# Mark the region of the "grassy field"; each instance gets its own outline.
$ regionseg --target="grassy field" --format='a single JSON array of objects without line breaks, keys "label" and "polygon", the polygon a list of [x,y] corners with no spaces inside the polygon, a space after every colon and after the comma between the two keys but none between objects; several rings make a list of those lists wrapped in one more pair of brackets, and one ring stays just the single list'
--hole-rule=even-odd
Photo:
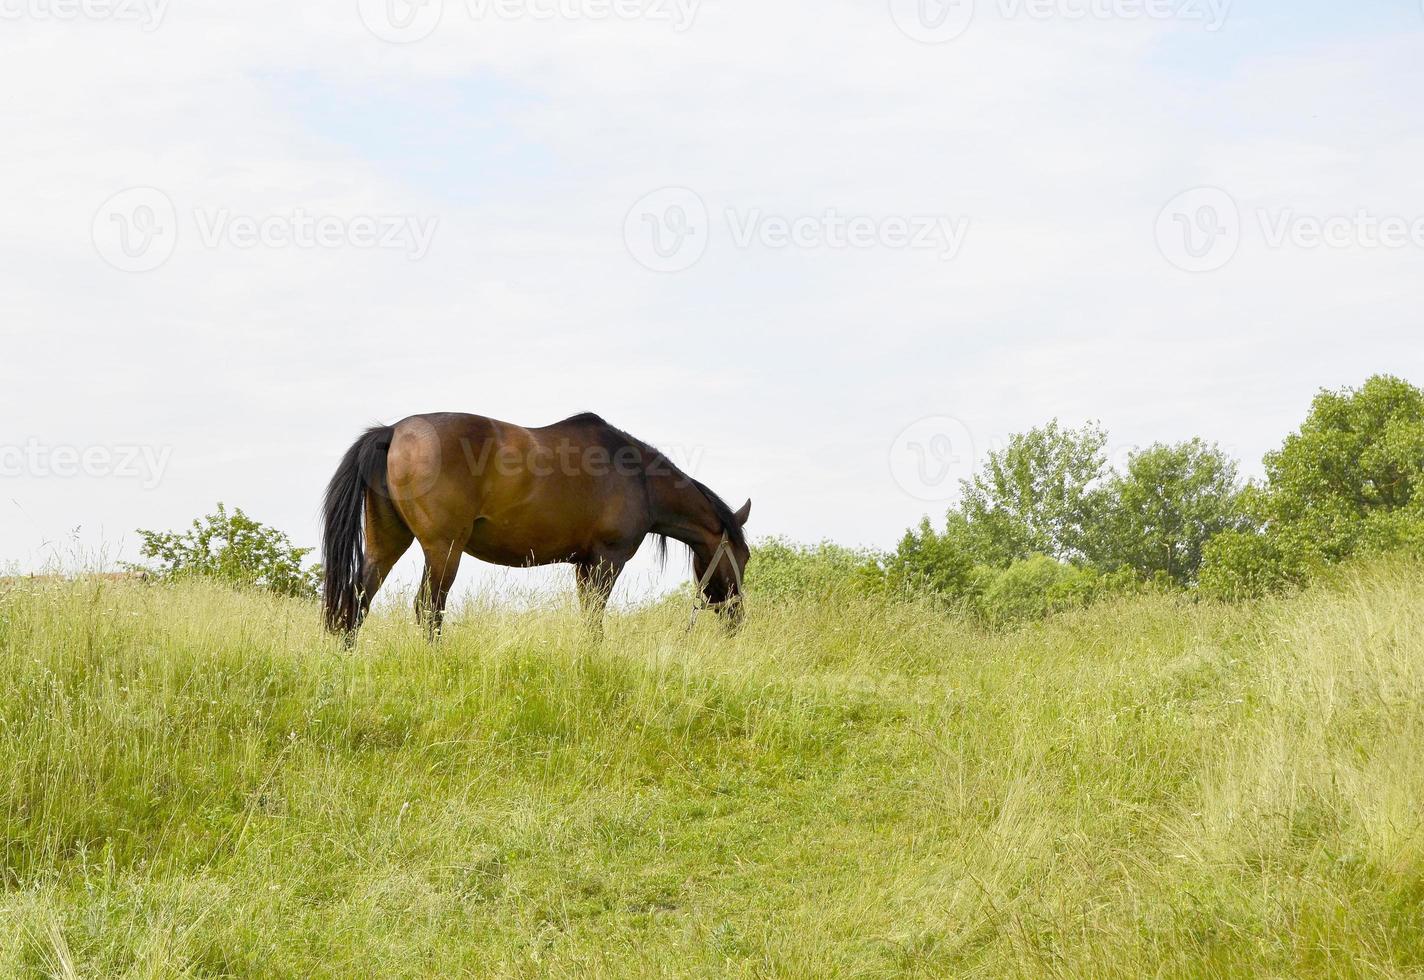
[{"label": "grassy field", "polygon": [[13,587],[0,598],[0,977],[735,976],[1420,976],[1424,959],[1424,566],[1386,563],[1347,577],[1333,587],[1247,609],[1152,598],[1099,607],[1014,634],[990,635],[913,605],[757,608],[744,633],[728,641],[708,621],[687,639],[681,607],[618,615],[602,648],[585,644],[573,611],[466,612],[433,649],[399,616],[378,617],[353,653],[316,633],[314,608],[211,588],[89,583]]}]

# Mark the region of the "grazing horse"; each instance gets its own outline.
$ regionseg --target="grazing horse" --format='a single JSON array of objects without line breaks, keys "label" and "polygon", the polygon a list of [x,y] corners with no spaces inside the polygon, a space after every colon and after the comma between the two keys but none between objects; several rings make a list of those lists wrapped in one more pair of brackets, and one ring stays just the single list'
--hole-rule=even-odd
[{"label": "grazing horse", "polygon": [[580,601],[593,629],[599,634],[610,591],[646,536],[655,535],[660,557],[665,557],[668,537],[690,548],[701,599],[733,629],[742,622],[741,575],[750,554],[743,529],[750,512],[750,499],[736,512],[706,486],[682,472],[659,451],[588,413],[540,428],[528,428],[476,415],[444,413],[414,416],[394,425],[369,429],[347,451],[326,492],[324,508],[324,603],[327,628],[352,640],[383,581],[416,539],[425,555],[423,583],[417,601],[417,615],[434,638],[440,631],[447,600],[463,555],[502,565],[521,567],[559,563],[573,563]]}]

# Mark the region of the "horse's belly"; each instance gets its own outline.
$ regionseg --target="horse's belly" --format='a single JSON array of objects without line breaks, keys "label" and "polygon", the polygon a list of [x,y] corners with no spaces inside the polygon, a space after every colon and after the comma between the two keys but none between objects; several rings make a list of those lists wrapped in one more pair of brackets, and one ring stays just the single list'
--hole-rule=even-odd
[{"label": "horse's belly", "polygon": [[552,527],[507,524],[482,518],[475,525],[465,549],[466,553],[480,560],[509,567],[525,567],[577,560],[583,552],[583,543],[572,540]]}]

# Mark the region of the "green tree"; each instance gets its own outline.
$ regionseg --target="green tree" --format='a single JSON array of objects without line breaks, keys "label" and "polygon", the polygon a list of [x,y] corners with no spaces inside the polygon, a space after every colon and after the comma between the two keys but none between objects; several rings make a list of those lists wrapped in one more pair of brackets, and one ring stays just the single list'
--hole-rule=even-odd
[{"label": "green tree", "polygon": [[[962,501],[948,512],[943,530],[936,530],[927,518],[905,534],[895,551],[884,562],[885,581],[890,588],[903,591],[929,592],[965,608],[973,608],[1001,571],[1035,556],[1047,557],[1051,565],[1081,561],[1102,504],[1101,485],[1105,475],[1105,433],[1093,423],[1076,430],[1063,427],[1056,421],[1012,437],[1003,449],[990,453],[981,471],[962,483]],[[1038,574],[1047,566],[1035,564]]]},{"label": "green tree", "polygon": [[918,527],[907,531],[894,552],[884,559],[884,582],[892,591],[933,594],[950,600],[961,600],[974,589],[974,560],[952,537],[937,532],[926,517]]},{"label": "green tree", "polygon": [[1002,568],[1035,554],[1075,563],[1086,557],[1091,535],[1104,503],[1101,490],[1107,471],[1105,453],[1106,433],[1094,422],[1077,429],[1064,428],[1056,421],[1011,437],[1005,449],[990,453],[982,471],[964,483],[961,504],[948,515],[946,535],[976,563]]},{"label": "green tree", "polygon": [[1382,375],[1369,378],[1361,388],[1319,393],[1303,426],[1265,459],[1267,484],[1248,498],[1245,510],[1254,520],[1254,529],[1226,533],[1208,545],[1201,583],[1206,593],[1230,598],[1258,594],[1306,580],[1314,570],[1359,554],[1424,544],[1424,392],[1398,378]]},{"label": "green tree", "polygon": [[1217,448],[1197,438],[1176,445],[1156,444],[1130,455],[1125,473],[1114,473],[1106,488],[1101,521],[1090,536],[1089,552],[1094,564],[1108,570],[1131,568],[1145,578],[1163,577],[1183,587],[1197,582],[1206,543],[1224,531],[1243,528],[1247,522],[1240,508],[1240,487],[1237,464]]},{"label": "green tree", "polygon": [[156,567],[139,567],[162,580],[196,576],[212,578],[238,585],[258,588],[289,596],[315,597],[319,593],[320,568],[303,568],[305,559],[313,549],[294,547],[285,533],[252,520],[240,508],[229,511],[219,502],[216,512],[194,521],[186,532],[136,531],[142,540],[141,553],[143,558],[157,563]]},{"label": "green tree", "polygon": [[1424,392],[1400,379],[1383,375],[1370,378],[1361,388],[1322,392],[1314,401],[1307,421],[1265,460],[1269,490],[1265,515],[1275,533],[1282,535],[1290,548],[1331,563],[1350,556],[1368,535],[1371,523],[1393,521],[1398,511],[1419,517],[1424,508]]}]

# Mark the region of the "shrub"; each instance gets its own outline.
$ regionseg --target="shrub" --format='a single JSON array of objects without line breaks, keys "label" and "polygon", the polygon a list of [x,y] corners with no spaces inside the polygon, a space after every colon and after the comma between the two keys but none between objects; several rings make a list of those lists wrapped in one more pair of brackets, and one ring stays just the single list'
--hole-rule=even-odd
[{"label": "shrub", "polygon": [[973,601],[973,610],[983,622],[993,626],[1003,626],[1045,618],[1051,614],[1075,608],[1081,608],[1112,594],[1124,594],[1137,590],[1132,573],[1105,575],[1095,570],[1058,561],[1043,555],[1033,555],[1002,570],[985,569],[980,592]]},{"label": "shrub", "polygon": [[1359,553],[1372,556],[1388,553],[1403,553],[1411,557],[1424,558],[1424,517],[1416,506],[1406,510],[1376,513],[1367,517],[1360,535],[1358,547]]},{"label": "shrub", "polygon": [[219,502],[216,512],[194,521],[186,532],[136,531],[142,540],[141,553],[144,558],[158,563],[157,567],[134,566],[161,580],[195,575],[245,587],[257,588],[288,596],[314,597],[319,593],[320,568],[303,568],[304,559],[313,549],[294,547],[285,533],[251,519],[240,508],[229,511]]},{"label": "shrub", "polygon": [[975,566],[967,550],[951,535],[937,533],[926,517],[916,529],[908,530],[893,553],[884,557],[881,563],[881,577],[884,587],[895,592],[930,596],[957,601],[974,592],[976,585]]},{"label": "shrub", "polygon": [[877,553],[869,550],[849,548],[828,542],[812,545],[798,544],[783,538],[771,538],[758,543],[754,549],[754,560],[749,563],[747,587],[752,593],[772,599],[793,598],[827,599],[842,593],[872,591],[878,587],[880,575]]},{"label": "shrub", "polygon": [[1307,562],[1298,554],[1288,556],[1282,549],[1280,542],[1265,534],[1256,531],[1232,530],[1218,535],[1206,544],[1204,563],[1199,584],[1200,593],[1209,598],[1237,601],[1258,597],[1302,582],[1307,576]]}]

